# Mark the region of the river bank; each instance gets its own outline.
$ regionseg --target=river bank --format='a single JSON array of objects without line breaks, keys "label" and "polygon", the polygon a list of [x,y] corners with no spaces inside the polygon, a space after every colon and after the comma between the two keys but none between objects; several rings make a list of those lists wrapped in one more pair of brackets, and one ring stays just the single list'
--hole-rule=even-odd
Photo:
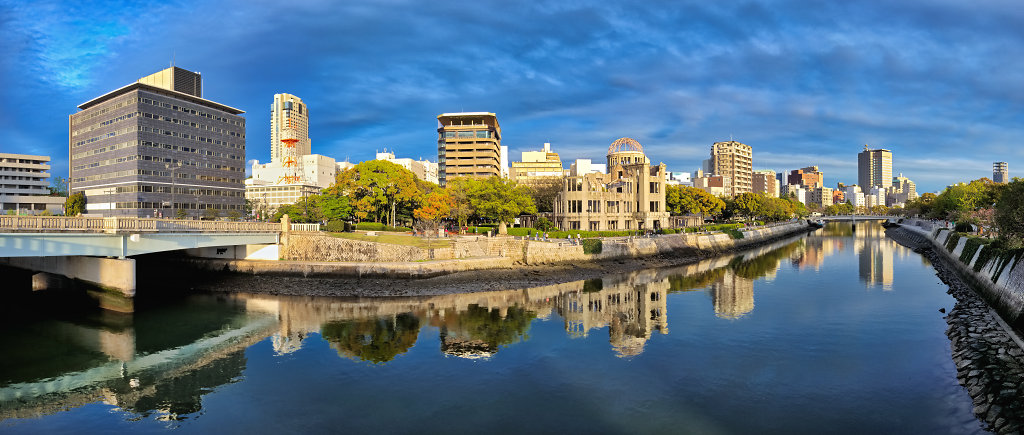
[{"label": "river bank", "polygon": [[1020,400],[1024,392],[1024,352],[1020,340],[1012,330],[999,316],[965,281],[949,258],[935,251],[935,247],[924,236],[904,228],[894,228],[886,231],[887,236],[927,258],[932,264],[937,276],[950,287],[948,292],[958,301],[945,317],[949,327],[946,333],[951,343],[952,358],[956,366],[959,383],[967,389],[975,405],[974,414],[989,425],[988,429],[1005,434],[1019,433],[1024,427],[1024,401]]},{"label": "river bank", "polygon": [[[709,258],[745,250],[807,232],[807,223],[794,223],[789,226],[781,226],[774,231],[757,230],[737,243],[725,243],[720,235],[708,235],[703,249],[681,245],[679,235],[662,236],[667,243],[658,243],[657,238],[642,240],[649,249],[640,252],[579,258],[574,254],[564,261],[550,261],[540,264],[515,264],[506,257],[426,262],[358,264],[232,260],[185,258],[161,259],[158,265],[147,266],[155,272],[154,276],[166,276],[169,263],[174,265],[176,274],[187,273],[193,275],[191,289],[196,291],[235,292],[287,295],[332,296],[358,296],[363,297],[429,295],[520,289],[591,279],[643,269],[677,266],[694,263]],[[467,266],[460,270],[452,264]]]}]

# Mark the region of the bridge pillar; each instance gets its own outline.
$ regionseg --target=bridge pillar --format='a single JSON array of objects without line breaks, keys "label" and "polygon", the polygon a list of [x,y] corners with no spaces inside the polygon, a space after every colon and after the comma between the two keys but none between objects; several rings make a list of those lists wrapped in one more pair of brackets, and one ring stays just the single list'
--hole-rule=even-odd
[{"label": "bridge pillar", "polygon": [[[79,256],[54,256],[52,257],[20,257],[0,258],[0,262],[13,267],[65,276],[69,278],[82,280],[119,294],[128,298],[134,297],[136,289],[136,275],[135,260],[130,258],[125,259]],[[37,280],[33,279],[34,289],[45,287],[47,280],[44,276],[40,276],[38,282],[40,287],[36,288]]]}]

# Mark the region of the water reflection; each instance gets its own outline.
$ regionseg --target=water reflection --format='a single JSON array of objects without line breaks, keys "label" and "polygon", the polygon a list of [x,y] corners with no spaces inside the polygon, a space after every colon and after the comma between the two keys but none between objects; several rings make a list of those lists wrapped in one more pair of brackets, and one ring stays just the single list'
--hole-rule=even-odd
[{"label": "water reflection", "polygon": [[[677,292],[705,291],[711,298],[711,309],[718,318],[737,321],[754,311],[757,283],[773,281],[782,267],[820,270],[832,255],[850,248],[858,255],[859,275],[866,284],[890,290],[893,278],[893,257],[908,255],[910,251],[884,239],[879,226],[837,223],[813,234],[765,245],[740,254],[709,259],[693,264],[669,268],[642,270],[616,276],[516,290],[399,298],[342,298],[245,295],[193,297],[178,307],[139,312],[131,319],[35,321],[11,338],[26,345],[53,338],[52,346],[36,346],[0,363],[5,377],[0,380],[0,419],[42,415],[100,400],[137,416],[174,420],[200,411],[202,395],[242,378],[246,365],[245,349],[268,338],[275,355],[282,356],[302,350],[307,340],[324,340],[343,359],[386,365],[412,349],[426,330],[437,334],[441,354],[458,358],[493,359],[504,348],[529,339],[530,327],[537,319],[554,320],[560,318],[568,339],[585,339],[607,328],[609,347],[617,357],[641,356],[654,334],[669,334],[667,295]],[[72,346],[71,351],[53,351],[61,346]]]}]

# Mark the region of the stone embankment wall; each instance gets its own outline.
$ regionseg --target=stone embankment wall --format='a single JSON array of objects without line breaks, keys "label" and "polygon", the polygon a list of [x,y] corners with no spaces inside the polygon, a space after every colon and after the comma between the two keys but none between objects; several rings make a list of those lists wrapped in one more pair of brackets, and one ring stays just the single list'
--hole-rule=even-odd
[{"label": "stone embankment wall", "polygon": [[982,254],[989,247],[982,245],[967,262],[961,259],[967,241],[967,237],[961,237],[952,251],[945,247],[953,232],[943,226],[920,220],[907,220],[902,227],[917,234],[932,243],[939,254],[950,260],[951,264],[963,275],[971,279],[981,295],[997,310],[1002,317],[1012,324],[1019,326],[1024,322],[1024,266],[1019,267],[1022,257],[1018,255],[1008,258],[992,256],[975,272],[976,263],[987,256]]},{"label": "stone embankment wall", "polygon": [[742,231],[744,238],[734,239],[725,233],[663,235],[647,238],[607,238],[602,241],[602,252],[595,254],[585,254],[582,247],[559,239],[548,242],[498,237],[468,236],[457,237],[449,247],[432,249],[378,243],[333,237],[322,233],[293,233],[287,239],[287,243],[282,249],[281,260],[316,262],[409,262],[491,257],[506,258],[517,264],[551,264],[631,258],[697,251],[718,252],[762,242],[807,229],[808,225],[804,220]]}]

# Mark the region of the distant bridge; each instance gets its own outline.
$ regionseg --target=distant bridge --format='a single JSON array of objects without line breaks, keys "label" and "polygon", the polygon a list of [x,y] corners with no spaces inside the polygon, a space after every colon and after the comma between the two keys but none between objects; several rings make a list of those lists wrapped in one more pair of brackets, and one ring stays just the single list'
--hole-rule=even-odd
[{"label": "distant bridge", "polygon": [[[0,263],[21,268],[79,279],[117,290],[131,298],[135,292],[135,265],[132,256],[158,252],[188,249],[214,248],[237,258],[236,248],[257,246],[252,249],[246,248],[243,257],[265,246],[278,244],[287,224],[252,222],[206,221],[117,217],[4,216],[0,216]],[[45,276],[34,280],[33,287],[45,287]]]},{"label": "distant bridge", "polygon": [[834,216],[823,216],[816,218],[826,221],[855,221],[878,220],[887,220],[895,216],[871,215],[836,215]]}]

